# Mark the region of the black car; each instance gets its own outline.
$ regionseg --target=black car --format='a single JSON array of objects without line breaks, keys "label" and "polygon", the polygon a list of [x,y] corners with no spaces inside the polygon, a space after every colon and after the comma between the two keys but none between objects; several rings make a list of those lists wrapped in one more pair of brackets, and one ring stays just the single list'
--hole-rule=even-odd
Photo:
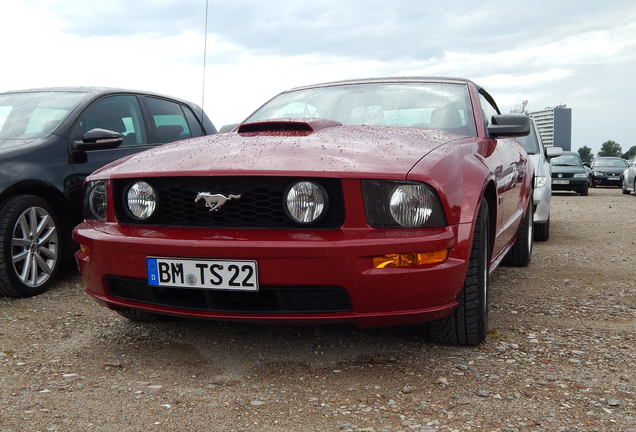
[{"label": "black car", "polygon": [[76,247],[70,236],[71,228],[81,221],[82,183],[87,175],[112,161],[167,142],[216,133],[215,127],[199,107],[189,102],[154,94],[115,89],[93,88],[51,88],[0,93],[0,295],[19,297],[35,295],[43,292],[54,278],[63,259],[70,257]]},{"label": "black car", "polygon": [[593,171],[592,187],[600,186],[612,186],[621,187],[622,181],[623,171],[628,168],[628,164],[626,160],[619,157],[597,157],[593,162],[591,167]]},{"label": "black car", "polygon": [[588,179],[588,174],[582,163],[578,153],[576,152],[563,152],[561,156],[550,159],[551,168],[552,186],[552,191],[572,191],[577,192],[583,196],[588,195],[588,190],[589,186]]}]

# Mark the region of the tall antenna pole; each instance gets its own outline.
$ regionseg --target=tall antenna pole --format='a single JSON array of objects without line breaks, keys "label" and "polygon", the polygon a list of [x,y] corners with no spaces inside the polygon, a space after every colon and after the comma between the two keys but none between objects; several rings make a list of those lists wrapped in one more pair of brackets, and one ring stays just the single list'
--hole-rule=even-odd
[{"label": "tall antenna pole", "polygon": [[202,97],[201,108],[202,112],[201,115],[203,119],[204,106],[205,98],[205,87],[206,65],[207,45],[208,23],[208,8],[209,0],[206,0],[205,5],[205,25],[204,38],[203,61],[203,66],[202,89]]}]

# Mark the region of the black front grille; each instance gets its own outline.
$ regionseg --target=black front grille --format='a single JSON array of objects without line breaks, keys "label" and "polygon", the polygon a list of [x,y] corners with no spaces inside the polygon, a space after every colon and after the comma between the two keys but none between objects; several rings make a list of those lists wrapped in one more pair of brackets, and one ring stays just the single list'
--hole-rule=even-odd
[{"label": "black front grille", "polygon": [[564,179],[573,178],[574,173],[552,173],[552,178],[556,178],[557,179],[562,178]]},{"label": "black front grille", "polygon": [[176,288],[149,286],[145,280],[108,276],[107,280],[110,297],[152,305],[204,311],[250,313],[322,313],[351,311],[350,299],[342,287],[323,286],[277,287],[262,287],[256,292],[219,291],[187,288]]},{"label": "black front grille", "polygon": [[[158,177],[129,180],[115,180],[114,187],[117,217],[119,221],[125,224],[136,224],[191,227],[265,228],[307,228],[296,223],[285,213],[283,197],[288,187],[295,182],[304,179],[285,177]],[[158,194],[157,208],[154,214],[148,221],[140,222],[130,216],[125,206],[127,187],[138,180],[142,180],[150,184]],[[326,215],[318,222],[308,228],[335,229],[344,223],[344,207],[341,183],[336,179],[319,178],[310,180],[321,185],[328,195],[328,205]],[[240,199],[231,199],[222,207],[213,212],[205,206],[204,200],[195,203],[195,199],[200,192],[208,192],[212,194],[240,195]]]}]

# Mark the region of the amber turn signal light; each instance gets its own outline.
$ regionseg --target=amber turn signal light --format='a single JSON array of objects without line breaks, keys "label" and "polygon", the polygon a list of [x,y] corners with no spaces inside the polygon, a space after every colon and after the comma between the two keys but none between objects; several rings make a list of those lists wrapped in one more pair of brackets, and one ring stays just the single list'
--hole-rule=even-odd
[{"label": "amber turn signal light", "polygon": [[89,253],[89,248],[86,246],[82,244],[80,244],[80,250],[83,254],[88,255]]},{"label": "amber turn signal light", "polygon": [[447,248],[442,250],[427,252],[396,254],[389,254],[382,256],[373,258],[373,265],[377,268],[390,268],[405,267],[421,265],[427,265],[440,263],[446,260],[448,256],[448,252]]}]

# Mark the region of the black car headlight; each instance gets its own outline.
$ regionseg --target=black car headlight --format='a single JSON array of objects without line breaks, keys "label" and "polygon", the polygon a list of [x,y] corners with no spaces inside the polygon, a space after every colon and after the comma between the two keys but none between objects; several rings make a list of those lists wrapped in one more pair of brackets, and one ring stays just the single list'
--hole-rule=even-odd
[{"label": "black car headlight", "polygon": [[326,212],[328,204],[328,197],[326,192],[323,187],[311,181],[298,181],[290,186],[284,196],[284,207],[289,217],[298,224],[307,225],[318,222]]},{"label": "black car headlight", "polygon": [[132,217],[140,221],[146,220],[153,215],[157,204],[157,195],[153,187],[145,181],[138,181],[129,185],[126,189],[124,195],[124,199],[127,210]]},{"label": "black car headlight", "polygon": [[96,181],[91,181],[86,183],[84,191],[84,217],[87,219],[105,220],[107,213],[107,181],[103,180]]},{"label": "black car headlight", "polygon": [[436,192],[429,186],[423,183],[377,180],[362,180],[362,186],[368,223],[373,227],[402,227],[413,228],[446,226],[446,220],[444,212]]}]

